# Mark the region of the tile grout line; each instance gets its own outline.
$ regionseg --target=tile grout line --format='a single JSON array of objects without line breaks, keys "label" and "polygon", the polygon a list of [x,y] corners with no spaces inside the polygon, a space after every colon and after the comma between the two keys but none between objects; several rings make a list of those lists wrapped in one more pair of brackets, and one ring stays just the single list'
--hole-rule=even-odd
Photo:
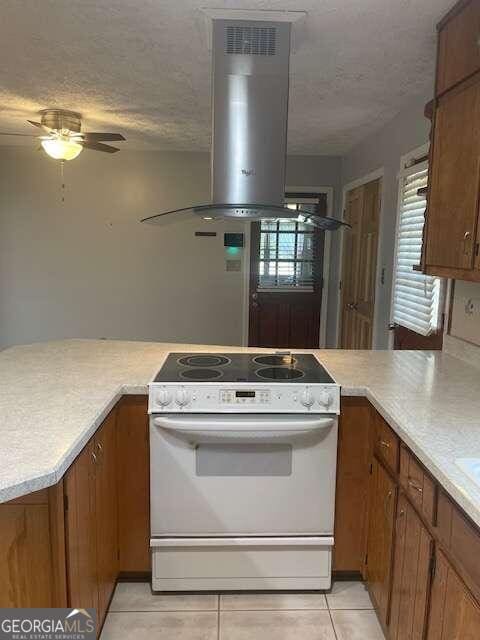
[{"label": "tile grout line", "polygon": [[338,637],[335,626],[331,611],[328,607],[328,612],[335,639],[335,640],[339,640]]},{"label": "tile grout line", "polygon": [[220,640],[220,616],[221,604],[220,606],[221,599],[221,595],[217,593],[217,640]]}]

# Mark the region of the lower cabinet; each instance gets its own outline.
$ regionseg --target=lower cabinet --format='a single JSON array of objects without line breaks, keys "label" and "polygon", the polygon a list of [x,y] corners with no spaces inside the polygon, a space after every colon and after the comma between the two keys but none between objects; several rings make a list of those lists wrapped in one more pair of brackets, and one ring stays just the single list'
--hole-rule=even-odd
[{"label": "lower cabinet", "polygon": [[367,548],[367,565],[366,570],[368,587],[379,617],[385,628],[388,622],[390,588],[392,560],[392,549],[397,490],[395,482],[379,461],[374,457],[372,467],[370,494],[368,541]]},{"label": "lower cabinet", "polygon": [[67,509],[66,514],[66,548],[67,552],[69,605],[76,608],[96,607],[98,627],[102,624],[110,598],[114,588],[118,573],[118,533],[116,477],[115,428],[116,412],[112,411],[95,436],[86,446],[66,474],[64,482]]},{"label": "lower cabinet", "polygon": [[438,551],[436,561],[436,569],[432,587],[429,622],[427,640],[477,640],[480,636],[480,608],[471,595],[443,553]]},{"label": "lower cabinet", "polygon": [[433,540],[405,496],[401,493],[398,503],[396,520],[393,573],[393,579],[389,633],[391,640],[423,640],[425,631],[427,617],[428,595],[432,563],[433,547]]}]

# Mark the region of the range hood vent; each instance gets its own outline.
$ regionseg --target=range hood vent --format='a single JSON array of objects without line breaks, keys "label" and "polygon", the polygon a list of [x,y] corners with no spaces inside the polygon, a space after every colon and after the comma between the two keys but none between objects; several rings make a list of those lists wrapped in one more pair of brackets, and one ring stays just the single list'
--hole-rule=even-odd
[{"label": "range hood vent", "polygon": [[233,218],[242,220],[283,219],[297,219],[326,230],[335,230],[346,223],[312,213],[310,205],[306,212],[289,209],[284,201],[286,161],[291,25],[288,20],[267,22],[263,10],[261,20],[250,20],[213,18],[212,23],[212,105],[213,109],[211,190],[212,203],[200,204],[147,217],[141,222],[160,223],[165,216],[192,213],[207,219],[224,219]]},{"label": "range hood vent", "polygon": [[228,25],[226,28],[226,53],[240,55],[275,55],[276,45],[276,27],[263,27],[240,25]]}]

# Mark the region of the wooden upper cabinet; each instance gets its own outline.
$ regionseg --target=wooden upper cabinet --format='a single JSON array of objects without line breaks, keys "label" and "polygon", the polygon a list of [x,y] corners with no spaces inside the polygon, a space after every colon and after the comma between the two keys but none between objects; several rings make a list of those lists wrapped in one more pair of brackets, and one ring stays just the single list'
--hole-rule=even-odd
[{"label": "wooden upper cabinet", "polygon": [[432,587],[428,629],[427,640],[477,640],[480,636],[480,608],[442,552],[437,551],[436,569]]},{"label": "wooden upper cabinet", "polygon": [[444,92],[480,69],[480,3],[476,0],[472,0],[467,3],[463,3],[448,16],[439,27],[438,54],[437,79],[437,95]]},{"label": "wooden upper cabinet", "polygon": [[[427,272],[434,273],[437,268],[464,270],[472,270],[475,251],[478,210],[480,164],[480,78],[473,82],[469,82],[441,97],[436,107],[433,155],[431,168],[426,237],[426,262]],[[447,275],[443,270],[437,275]]]},{"label": "wooden upper cabinet", "polygon": [[428,597],[433,540],[405,496],[401,494],[398,504],[396,523],[394,560],[390,623],[390,640],[423,640],[426,626]]},{"label": "wooden upper cabinet", "polygon": [[379,618],[385,626],[388,621],[390,590],[390,582],[392,562],[392,547],[397,489],[395,483],[383,466],[374,458],[372,468],[370,502],[370,509],[367,552],[367,581]]}]

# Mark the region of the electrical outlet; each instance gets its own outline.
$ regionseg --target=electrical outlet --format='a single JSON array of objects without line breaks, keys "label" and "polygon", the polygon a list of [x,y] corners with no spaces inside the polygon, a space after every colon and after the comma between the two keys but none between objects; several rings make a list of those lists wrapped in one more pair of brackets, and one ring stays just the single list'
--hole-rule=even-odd
[{"label": "electrical outlet", "polygon": [[480,315],[480,298],[470,298],[465,300],[465,304],[464,308],[465,310],[465,314],[470,316],[475,315]]}]

